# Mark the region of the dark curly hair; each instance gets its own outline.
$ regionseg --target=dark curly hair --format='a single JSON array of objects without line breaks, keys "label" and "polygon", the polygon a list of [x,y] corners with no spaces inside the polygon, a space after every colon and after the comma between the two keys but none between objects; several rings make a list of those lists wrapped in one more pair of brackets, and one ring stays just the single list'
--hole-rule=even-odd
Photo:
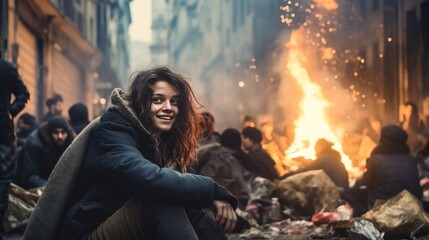
[{"label": "dark curly hair", "polygon": [[173,165],[177,167],[182,168],[196,160],[196,155],[197,139],[201,134],[200,122],[204,121],[197,109],[203,106],[198,102],[189,84],[184,77],[177,73],[166,67],[158,67],[152,69],[136,72],[128,90],[127,98],[130,102],[132,109],[136,112],[139,119],[146,128],[153,134],[156,130],[151,118],[150,111],[154,84],[159,81],[165,81],[173,86],[178,93],[179,99],[178,107],[179,112],[170,131],[162,132],[160,136],[152,135],[156,140],[156,160],[162,166],[168,166]]}]

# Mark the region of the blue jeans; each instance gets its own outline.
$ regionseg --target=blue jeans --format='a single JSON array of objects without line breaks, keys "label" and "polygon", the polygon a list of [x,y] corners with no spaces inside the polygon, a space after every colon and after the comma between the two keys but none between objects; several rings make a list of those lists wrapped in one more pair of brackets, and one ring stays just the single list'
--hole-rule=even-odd
[{"label": "blue jeans", "polygon": [[3,219],[8,205],[8,197],[10,184],[14,176],[15,169],[14,156],[16,152],[16,148],[15,144],[10,144],[6,145],[4,144],[0,144],[0,234],[4,233]]},{"label": "blue jeans", "polygon": [[141,239],[184,240],[221,240],[228,239],[221,229],[215,226],[214,221],[214,217],[210,210],[202,208],[198,209],[186,208],[180,205],[167,204],[163,203],[145,201],[134,198],[129,201],[88,235],[88,239],[92,240],[119,239]]}]

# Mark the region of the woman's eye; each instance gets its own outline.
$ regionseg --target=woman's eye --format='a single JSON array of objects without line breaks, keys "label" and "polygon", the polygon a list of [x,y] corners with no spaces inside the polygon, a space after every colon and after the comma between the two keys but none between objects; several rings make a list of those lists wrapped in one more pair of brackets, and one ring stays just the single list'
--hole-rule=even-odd
[{"label": "woman's eye", "polygon": [[170,101],[172,105],[178,105],[178,99],[173,99]]},{"label": "woman's eye", "polygon": [[152,101],[154,103],[160,103],[163,101],[159,98],[153,98]]}]

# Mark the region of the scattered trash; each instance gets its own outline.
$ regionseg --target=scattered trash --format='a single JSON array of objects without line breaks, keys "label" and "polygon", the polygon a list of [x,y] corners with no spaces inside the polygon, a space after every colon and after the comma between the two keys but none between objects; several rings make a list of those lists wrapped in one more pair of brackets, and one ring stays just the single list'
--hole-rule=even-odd
[{"label": "scattered trash", "polygon": [[356,240],[383,240],[384,233],[381,233],[374,225],[371,221],[364,219],[360,219],[358,220],[353,222],[350,230],[349,231],[349,239]]}]

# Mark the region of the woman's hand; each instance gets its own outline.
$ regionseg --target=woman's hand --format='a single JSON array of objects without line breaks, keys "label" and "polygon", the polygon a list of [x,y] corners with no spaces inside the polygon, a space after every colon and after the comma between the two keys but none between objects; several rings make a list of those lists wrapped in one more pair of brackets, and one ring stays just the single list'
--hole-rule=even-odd
[{"label": "woman's hand", "polygon": [[237,219],[236,213],[235,212],[232,206],[227,202],[218,200],[214,200],[213,202],[213,206],[215,209],[215,224],[223,229],[224,233],[231,233],[234,229],[236,225]]}]

